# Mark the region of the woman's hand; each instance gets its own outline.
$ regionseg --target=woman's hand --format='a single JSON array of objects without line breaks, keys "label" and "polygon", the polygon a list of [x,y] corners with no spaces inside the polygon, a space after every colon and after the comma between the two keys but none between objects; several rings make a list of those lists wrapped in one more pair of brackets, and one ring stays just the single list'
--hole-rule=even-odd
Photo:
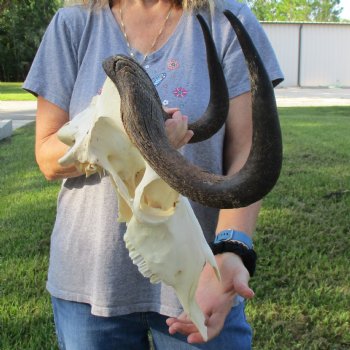
[{"label": "woman's hand", "polygon": [[[224,253],[215,256],[221,275],[221,282],[217,280],[215,273],[211,266],[208,263],[204,268],[200,278],[196,294],[196,299],[206,318],[206,324],[208,332],[208,340],[212,339],[218,335],[222,329],[226,318],[232,308],[235,296],[240,295],[245,298],[251,299],[254,295],[253,290],[249,288],[249,273],[243,264],[240,257],[232,253]],[[180,333],[187,336],[188,343],[202,343],[204,341],[198,330],[184,312],[177,318],[169,318],[167,322],[170,334]]]},{"label": "woman's hand", "polygon": [[188,117],[182,114],[178,108],[164,108],[165,112],[169,114],[171,118],[165,121],[165,128],[167,136],[170,142],[174,148],[178,149],[187,144],[193,135],[193,131],[188,129]]}]

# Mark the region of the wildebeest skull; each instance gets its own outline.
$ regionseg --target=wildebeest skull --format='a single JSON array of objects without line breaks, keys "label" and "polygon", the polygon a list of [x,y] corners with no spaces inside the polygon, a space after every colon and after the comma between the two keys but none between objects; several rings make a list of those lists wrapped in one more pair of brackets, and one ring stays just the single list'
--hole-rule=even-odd
[{"label": "wildebeest skull", "polygon": [[[252,147],[246,163],[235,176],[223,176],[209,173],[191,164],[176,150],[169,143],[165,133],[164,120],[168,117],[163,109],[157,92],[148,75],[138,63],[127,57],[120,55],[109,58],[102,64],[108,76],[100,96],[95,96],[89,107],[60,129],[58,137],[72,147],[59,162],[64,165],[73,162],[88,175],[95,172],[107,171],[117,191],[119,202],[119,220],[127,222],[127,231],[124,237],[130,256],[143,275],[155,283],[161,281],[173,286],[185,310],[198,328],[205,340],[207,336],[203,315],[195,300],[195,293],[201,271],[205,263],[209,262],[219,275],[215,261],[186,197],[212,207],[229,208],[246,206],[264,197],[273,187],[278,179],[282,160],[282,143],[277,111],[272,85],[251,39],[238,19],[229,11],[224,12],[236,33],[247,61],[251,80],[253,120],[253,134]],[[211,91],[208,109],[201,119],[188,127],[194,131],[192,142],[204,141],[221,128],[225,122],[228,111],[228,95],[224,75],[208,28],[203,18],[198,15],[205,39]]]}]

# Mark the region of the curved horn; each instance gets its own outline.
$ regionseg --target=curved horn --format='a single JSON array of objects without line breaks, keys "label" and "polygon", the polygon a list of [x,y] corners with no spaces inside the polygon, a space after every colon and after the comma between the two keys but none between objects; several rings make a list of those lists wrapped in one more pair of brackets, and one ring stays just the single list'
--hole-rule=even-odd
[{"label": "curved horn", "polygon": [[[279,176],[282,160],[282,143],[276,104],[272,85],[260,58],[249,36],[240,22],[231,12],[224,11],[236,32],[248,64],[252,88],[253,132],[252,147],[246,163],[238,173],[232,176],[224,176],[211,174],[187,161],[182,155],[169,144],[165,132],[163,120],[163,111],[159,98],[155,98],[155,94],[150,92],[149,78],[142,68],[135,61],[123,56],[113,57],[104,62],[104,68],[109,77],[113,80],[117,87],[121,96],[121,110],[123,122],[128,135],[144,157],[156,172],[172,187],[185,196],[206,206],[221,208],[243,207],[253,203],[265,196],[274,186]],[[143,79],[145,73],[147,78]]]},{"label": "curved horn", "polygon": [[[208,70],[210,82],[210,97],[207,109],[203,115],[196,121],[188,125],[188,129],[193,131],[194,135],[189,142],[192,143],[200,142],[206,140],[219,131],[224,124],[227,118],[229,106],[228,91],[225,78],[221,64],[217,54],[214,42],[210,34],[210,31],[205,21],[201,15],[197,15],[197,17],[201,26],[205,42],[208,66]],[[107,75],[114,81],[114,63],[123,57],[126,60],[130,59],[123,55],[119,55],[106,61],[102,64]],[[158,93],[153,83],[146,72],[137,68],[138,71],[141,76],[140,79],[144,79],[144,83],[147,84],[149,93],[153,95],[155,99],[159,99],[159,103],[161,103]],[[163,111],[163,120],[169,119],[169,115]]]},{"label": "curved horn", "polygon": [[208,26],[202,16],[198,14],[197,18],[201,26],[204,37],[206,49],[208,70],[210,82],[210,98],[208,106],[202,117],[195,122],[189,125],[187,128],[195,133],[189,142],[192,143],[203,141],[215,134],[224,124],[227,118],[229,106],[229,96],[225,78],[221,64],[217,54],[216,48]]}]

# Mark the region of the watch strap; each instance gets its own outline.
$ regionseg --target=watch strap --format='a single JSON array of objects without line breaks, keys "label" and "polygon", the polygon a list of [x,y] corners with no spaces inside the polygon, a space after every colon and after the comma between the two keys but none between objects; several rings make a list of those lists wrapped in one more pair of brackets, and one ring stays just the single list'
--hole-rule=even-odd
[{"label": "watch strap", "polygon": [[209,245],[214,255],[230,252],[235,254],[241,257],[243,263],[246,268],[251,276],[253,276],[256,268],[256,264],[257,256],[256,252],[252,249],[248,249],[244,245],[237,242],[231,241],[222,241],[216,244],[213,242],[209,244]]},{"label": "watch strap", "polygon": [[217,235],[213,243],[217,244],[224,241],[231,241],[239,243],[241,243],[247,247],[248,249],[252,249],[253,247],[253,242],[251,237],[250,237],[245,233],[244,232],[231,229],[226,229],[228,230],[224,230],[217,234]]}]

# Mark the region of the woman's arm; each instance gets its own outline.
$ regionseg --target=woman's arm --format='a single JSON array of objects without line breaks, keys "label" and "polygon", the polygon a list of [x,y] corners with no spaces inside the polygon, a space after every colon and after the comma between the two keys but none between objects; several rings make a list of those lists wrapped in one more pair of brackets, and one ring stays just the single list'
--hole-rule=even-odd
[{"label": "woman's arm", "polygon": [[65,123],[69,121],[69,114],[54,104],[39,96],[37,103],[36,129],[35,153],[37,162],[41,171],[47,180],[55,180],[70,177],[74,177],[82,175],[73,164],[68,167],[61,167],[57,160],[62,157],[68,149],[68,146],[62,143],[57,137],[57,132]]},{"label": "woman's arm", "polygon": [[[57,137],[57,132],[65,123],[69,121],[69,117],[68,113],[50,102],[39,96],[38,103],[36,121],[36,136],[35,149],[36,159],[40,169],[44,175],[48,180],[53,180],[83,175],[73,164],[67,167],[62,167],[57,161],[68,151],[68,146],[61,142]],[[187,117],[182,115],[178,108],[168,108],[166,110],[172,118],[166,121],[165,126],[169,140],[175,148],[179,148],[186,144],[192,136],[194,132],[187,130]]]},{"label": "woman's arm", "polygon": [[[222,282],[218,281],[212,268],[207,264],[202,272],[197,291],[196,298],[206,317],[206,322],[209,340],[219,334],[226,318],[232,307],[236,295],[238,294],[246,298],[251,298],[255,295],[248,285],[250,276],[240,257],[232,253],[223,253],[215,256],[221,274]],[[226,133],[224,159],[227,174],[237,173],[244,164],[249,154],[252,138],[252,124],[251,93],[245,93],[231,100],[228,119],[226,125]],[[257,202],[245,208],[231,209],[224,209],[220,211],[217,229],[217,233],[225,229],[241,230],[251,236],[254,231],[261,203]],[[167,322],[171,335],[177,332],[187,335],[190,343],[204,342],[195,325],[183,314],[176,318],[169,318]]]},{"label": "woman's arm", "polygon": [[[226,173],[231,175],[239,171],[245,163],[248,157],[251,148],[252,138],[252,120],[251,97],[251,93],[245,93],[231,100],[228,119],[226,125],[226,129],[224,155],[224,163]],[[255,229],[257,219],[261,204],[260,201],[247,207],[235,209],[224,209],[220,210],[219,218],[217,228],[217,232],[227,229],[233,229],[245,232],[251,236]]]}]

